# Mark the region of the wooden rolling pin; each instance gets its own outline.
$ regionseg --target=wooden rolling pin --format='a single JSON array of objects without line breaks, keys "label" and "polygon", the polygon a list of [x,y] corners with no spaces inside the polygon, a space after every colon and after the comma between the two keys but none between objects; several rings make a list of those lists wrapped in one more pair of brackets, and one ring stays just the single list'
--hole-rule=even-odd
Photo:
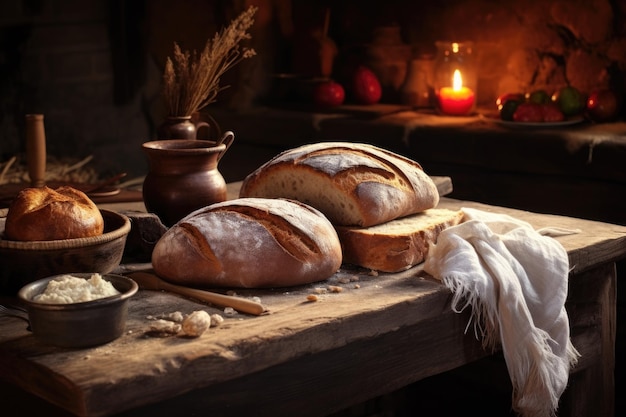
[{"label": "wooden rolling pin", "polygon": [[163,280],[153,273],[141,271],[128,274],[128,277],[135,280],[141,289],[152,290],[161,290],[171,292],[201,301],[204,301],[222,307],[231,307],[239,312],[257,315],[261,315],[269,311],[262,304],[254,301],[239,297],[225,295],[208,291],[181,286],[169,283]]}]

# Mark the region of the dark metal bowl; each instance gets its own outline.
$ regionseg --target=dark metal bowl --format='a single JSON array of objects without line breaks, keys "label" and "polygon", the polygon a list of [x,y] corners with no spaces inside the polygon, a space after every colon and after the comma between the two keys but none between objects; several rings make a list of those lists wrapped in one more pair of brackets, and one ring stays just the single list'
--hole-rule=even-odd
[{"label": "dark metal bowl", "polygon": [[0,294],[7,295],[15,295],[20,288],[26,284],[38,279],[59,274],[75,272],[98,272],[102,274],[110,272],[119,265],[122,259],[127,237],[130,231],[131,226],[129,218],[121,214],[108,210],[100,209],[104,222],[104,231],[102,235],[84,238],[44,241],[14,241],[3,239],[4,223],[0,224]]},{"label": "dark metal bowl", "polygon": [[[30,327],[34,335],[43,342],[57,346],[77,348],[95,346],[107,343],[121,336],[125,329],[128,309],[128,299],[136,293],[138,289],[137,283],[128,277],[112,274],[102,274],[103,279],[110,282],[121,294],[90,301],[68,304],[49,304],[32,301],[35,296],[45,291],[48,282],[67,274],[61,274],[37,280],[22,287],[18,292],[18,296],[28,311]],[[72,276],[88,279],[93,273],[71,273]]]}]

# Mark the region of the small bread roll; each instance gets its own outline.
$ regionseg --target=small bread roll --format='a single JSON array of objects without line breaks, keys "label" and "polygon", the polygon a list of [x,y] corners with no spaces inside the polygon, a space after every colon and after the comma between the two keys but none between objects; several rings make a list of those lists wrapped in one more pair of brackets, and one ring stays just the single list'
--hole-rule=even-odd
[{"label": "small bread roll", "polygon": [[104,221],[100,211],[93,201],[82,192],[70,186],[63,186],[54,190],[46,186],[38,188],[27,188],[21,191],[13,201],[9,207],[5,225],[5,237],[10,240],[27,241],[45,241],[89,237],[101,235],[104,229]]}]

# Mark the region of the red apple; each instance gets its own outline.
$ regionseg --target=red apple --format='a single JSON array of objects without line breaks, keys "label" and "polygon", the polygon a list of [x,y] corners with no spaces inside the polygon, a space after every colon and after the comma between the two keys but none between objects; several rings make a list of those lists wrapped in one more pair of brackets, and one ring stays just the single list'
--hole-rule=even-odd
[{"label": "red apple", "polygon": [[344,102],[345,96],[345,91],[342,85],[334,81],[324,81],[316,86],[313,93],[313,101],[317,106],[326,108],[339,106]]},{"label": "red apple", "polygon": [[513,115],[513,121],[518,122],[530,122],[535,123],[544,121],[544,118],[542,105],[535,103],[524,102],[518,105]]},{"label": "red apple", "polygon": [[612,89],[596,89],[590,94],[586,102],[586,111],[588,116],[592,121],[599,122],[606,122],[614,120],[618,115],[620,108],[620,101],[618,96]]},{"label": "red apple", "polygon": [[359,104],[371,105],[376,103],[381,99],[382,93],[382,88],[379,80],[372,70],[364,66],[359,66],[354,73],[352,81],[352,92],[354,100]]},{"label": "red apple", "polygon": [[499,112],[500,111],[501,111],[506,101],[513,100],[520,102],[524,102],[525,100],[525,95],[522,93],[504,93],[499,96],[496,100],[496,106]]},{"label": "red apple", "polygon": [[565,120],[565,116],[556,103],[545,103],[541,104],[542,108],[543,116],[543,121],[550,123],[561,122]]}]

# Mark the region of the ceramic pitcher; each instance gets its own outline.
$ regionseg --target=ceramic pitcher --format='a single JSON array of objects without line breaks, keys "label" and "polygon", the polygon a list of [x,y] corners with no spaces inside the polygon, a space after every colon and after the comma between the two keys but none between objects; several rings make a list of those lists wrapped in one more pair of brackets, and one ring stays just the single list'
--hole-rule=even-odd
[{"label": "ceramic pitcher", "polygon": [[155,213],[167,227],[171,226],[188,214],[195,210],[214,203],[225,201],[227,197],[226,183],[218,168],[219,161],[231,145],[234,139],[234,133],[228,130],[218,142],[193,139],[175,139],[151,141],[142,144],[142,149],[147,156],[149,167],[143,186],[143,195],[144,203],[148,212]]}]

